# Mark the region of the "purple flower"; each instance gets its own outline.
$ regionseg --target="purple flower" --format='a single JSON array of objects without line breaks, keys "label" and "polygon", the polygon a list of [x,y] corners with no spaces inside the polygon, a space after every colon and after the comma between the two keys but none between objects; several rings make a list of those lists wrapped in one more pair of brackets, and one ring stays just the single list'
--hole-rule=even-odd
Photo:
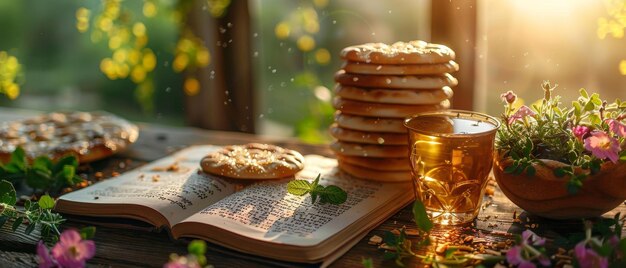
[{"label": "purple flower", "polygon": [[517,98],[516,93],[515,95],[512,91],[508,91],[508,92],[501,94],[500,97],[503,101],[509,104],[510,104],[514,103]]},{"label": "purple flower", "polygon": [[526,230],[522,232],[522,244],[525,244],[537,246],[542,246],[546,243],[546,239],[539,236],[530,230]]},{"label": "purple flower", "polygon": [[514,246],[509,249],[506,254],[507,262],[512,265],[519,267],[526,268],[536,268],[536,265],[530,261],[523,258],[522,255],[522,247],[520,246]]},{"label": "purple flower", "polygon": [[626,125],[623,124],[619,121],[614,119],[610,119],[606,121],[609,126],[610,131],[616,134],[617,136],[622,137],[626,137]]},{"label": "purple flower", "polygon": [[608,258],[600,256],[592,249],[586,247],[586,241],[582,241],[576,245],[574,250],[575,256],[581,268],[608,268]]},{"label": "purple flower", "polygon": [[37,245],[37,252],[38,258],[39,268],[49,268],[56,267],[57,265],[56,261],[53,259],[45,245],[44,245],[42,241],[38,241],[40,242]]},{"label": "purple flower", "polygon": [[528,116],[534,116],[537,114],[536,113],[532,111],[529,107],[524,105],[525,106],[521,106],[510,118],[509,117],[508,124],[510,124],[517,120],[520,120]]},{"label": "purple flower", "polygon": [[75,230],[66,230],[61,235],[59,241],[51,250],[53,256],[61,267],[73,268],[78,267],[85,267],[85,261],[95,256],[95,245],[93,241],[89,240],[82,240],[80,234]]},{"label": "purple flower", "polygon": [[590,128],[586,126],[581,125],[577,125],[572,128],[572,132],[575,137],[580,141],[583,141],[588,135],[590,131]]},{"label": "purple flower", "polygon": [[591,151],[592,155],[600,159],[604,159],[606,158],[610,159],[613,163],[617,163],[619,157],[618,154],[621,150],[618,140],[610,136],[604,132],[598,131],[593,131],[584,141],[584,145],[586,150]]}]

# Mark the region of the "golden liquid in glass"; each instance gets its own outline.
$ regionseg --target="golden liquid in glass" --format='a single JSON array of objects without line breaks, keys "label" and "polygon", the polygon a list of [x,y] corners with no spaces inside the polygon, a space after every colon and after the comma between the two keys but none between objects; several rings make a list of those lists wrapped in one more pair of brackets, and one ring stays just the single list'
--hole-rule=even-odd
[{"label": "golden liquid in glass", "polygon": [[471,221],[477,216],[489,173],[492,166],[494,137],[499,124],[495,118],[476,113],[450,110],[442,112],[420,115],[406,120],[405,125],[409,130],[410,156],[413,174],[413,179],[417,198],[423,202],[433,222],[446,225],[461,224]]}]

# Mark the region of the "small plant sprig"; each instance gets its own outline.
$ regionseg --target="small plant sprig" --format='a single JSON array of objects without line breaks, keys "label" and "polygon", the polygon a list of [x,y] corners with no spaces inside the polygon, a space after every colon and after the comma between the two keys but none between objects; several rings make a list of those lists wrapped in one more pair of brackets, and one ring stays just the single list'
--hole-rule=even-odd
[{"label": "small plant sprig", "polygon": [[34,159],[31,164],[27,159],[24,150],[18,146],[11,155],[9,163],[4,164],[0,163],[0,178],[7,180],[15,184],[24,181],[31,188],[54,193],[59,192],[62,188],[73,186],[84,181],[75,173],[78,166],[78,161],[76,157],[71,155],[62,158],[55,162],[46,156],[40,156]]},{"label": "small plant sprig", "polygon": [[506,173],[521,174],[525,172],[527,176],[534,176],[536,171],[533,164],[543,164],[539,159],[548,159],[562,162],[568,166],[555,169],[554,174],[558,177],[569,176],[568,189],[571,193],[576,193],[582,186],[584,179],[599,172],[603,163],[609,161],[616,163],[621,160],[626,162],[626,126],[623,122],[626,117],[626,103],[618,99],[610,104],[600,99],[599,95],[595,93],[590,95],[585,89],[581,89],[579,98],[572,102],[572,106],[568,108],[561,107],[560,96],[552,94],[556,86],[546,81],[542,85],[545,97],[529,107],[524,105],[516,109],[515,104],[518,97],[511,91],[500,95],[505,104],[505,113],[501,116],[505,127],[499,129],[497,134],[496,145],[501,157],[510,157],[513,161],[511,165],[505,168]]},{"label": "small plant sprig", "polygon": [[45,195],[41,196],[38,202],[32,202],[28,199],[24,205],[24,209],[19,209],[15,206],[17,199],[15,190],[12,184],[4,179],[0,183],[0,228],[12,219],[12,230],[15,231],[24,223],[28,224],[25,230],[25,234],[29,234],[39,225],[41,229],[41,233],[43,237],[49,237],[55,240],[60,234],[59,229],[59,225],[65,221],[60,214],[52,212],[55,202],[49,195]]},{"label": "small plant sprig", "polygon": [[328,203],[337,205],[344,203],[347,199],[347,194],[344,190],[337,186],[333,185],[323,186],[318,183],[322,174],[319,174],[313,182],[310,182],[306,180],[294,180],[290,181],[287,185],[287,189],[288,193],[299,196],[302,196],[306,194],[310,194],[312,199],[312,203],[315,203],[318,198],[318,196],[321,204]]}]

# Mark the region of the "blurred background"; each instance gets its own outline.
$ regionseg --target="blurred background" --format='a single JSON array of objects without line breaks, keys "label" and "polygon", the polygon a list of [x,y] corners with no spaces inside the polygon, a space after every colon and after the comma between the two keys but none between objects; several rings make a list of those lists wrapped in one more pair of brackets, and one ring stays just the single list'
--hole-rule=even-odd
[{"label": "blurred background", "polygon": [[527,103],[543,96],[539,85],[544,79],[559,84],[557,91],[566,103],[576,98],[580,88],[599,93],[604,100],[626,99],[626,0],[525,0],[489,1],[485,0],[417,1],[300,0],[244,1],[216,0],[69,0],[47,1],[0,1],[0,106],[45,111],[74,109],[83,110],[106,110],[135,121],[181,126],[190,125],[206,128],[298,137],[306,142],[321,143],[329,139],[326,130],[332,119],[333,110],[331,104],[334,73],[340,68],[339,51],[346,46],[368,42],[393,42],[420,39],[446,44],[460,54],[460,85],[453,103],[455,107],[475,110],[497,115],[503,110],[499,94],[512,89]]}]

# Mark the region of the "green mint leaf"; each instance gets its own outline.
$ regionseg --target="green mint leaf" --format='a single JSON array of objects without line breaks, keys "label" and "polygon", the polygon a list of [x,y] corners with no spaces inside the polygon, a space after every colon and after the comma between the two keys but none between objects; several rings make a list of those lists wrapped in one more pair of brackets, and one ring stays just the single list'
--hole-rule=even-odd
[{"label": "green mint leaf", "polygon": [[11,165],[18,169],[19,171],[23,171],[25,170],[26,162],[26,157],[25,152],[21,147],[17,147],[13,152],[11,155],[10,159],[9,166]]},{"label": "green mint leaf", "polygon": [[16,192],[12,184],[6,180],[2,180],[1,182],[0,180],[0,203],[7,204],[5,205],[13,206],[15,205],[17,200],[16,196]]},{"label": "green mint leaf", "polygon": [[16,231],[23,222],[24,218],[23,217],[19,217],[15,219],[12,226],[12,231]]},{"label": "green mint leaf", "polygon": [[200,240],[194,240],[190,242],[188,246],[188,252],[193,255],[197,257],[200,256],[204,256],[204,255],[206,252],[206,244],[204,241]]},{"label": "green mint leaf", "polygon": [[50,171],[48,170],[29,169],[27,172],[26,177],[26,181],[27,185],[33,188],[38,189],[47,189],[50,187],[52,180]]},{"label": "green mint leaf", "polygon": [[34,169],[49,171],[52,167],[53,166],[52,162],[49,157],[43,156],[39,156],[41,157],[37,157],[33,162],[32,167]]},{"label": "green mint leaf", "polygon": [[341,188],[334,185],[329,185],[322,190],[321,193],[322,200],[331,204],[335,204],[336,205],[344,203],[347,199],[347,193],[342,189]]},{"label": "green mint leaf", "polygon": [[362,256],[361,263],[364,268],[374,268],[373,262],[372,258],[363,258]]},{"label": "green mint leaf", "polygon": [[311,197],[312,203],[315,203],[318,197],[319,196],[317,192],[311,192],[310,195],[311,193]]},{"label": "green mint leaf", "polygon": [[315,180],[311,183],[310,189],[313,190],[317,189],[321,175],[322,174],[318,174],[318,175]]},{"label": "green mint leaf", "polygon": [[69,155],[62,158],[53,165],[52,170],[52,174],[56,174],[60,172],[64,169],[64,167],[70,165],[68,166],[78,167],[78,161],[76,157],[72,155]]},{"label": "green mint leaf", "polygon": [[54,208],[55,202],[49,195],[42,195],[38,202],[39,207],[43,209],[50,209]]},{"label": "green mint leaf", "polygon": [[82,239],[91,239],[95,236],[96,228],[97,227],[92,226],[86,227],[85,227],[79,230]]},{"label": "green mint leaf", "polygon": [[72,181],[75,175],[75,167],[70,165],[65,165],[64,167],[63,165],[63,170],[62,172],[63,176],[67,182],[71,184]]},{"label": "green mint leaf", "polygon": [[414,203],[413,208],[413,213],[415,222],[418,228],[424,232],[428,232],[433,228],[433,224],[427,214],[425,206],[420,200],[416,200]]},{"label": "green mint leaf", "polygon": [[288,193],[293,194],[299,196],[305,195],[305,194],[310,192],[311,190],[311,185],[308,181],[304,180],[291,180],[287,185],[287,189]]}]

